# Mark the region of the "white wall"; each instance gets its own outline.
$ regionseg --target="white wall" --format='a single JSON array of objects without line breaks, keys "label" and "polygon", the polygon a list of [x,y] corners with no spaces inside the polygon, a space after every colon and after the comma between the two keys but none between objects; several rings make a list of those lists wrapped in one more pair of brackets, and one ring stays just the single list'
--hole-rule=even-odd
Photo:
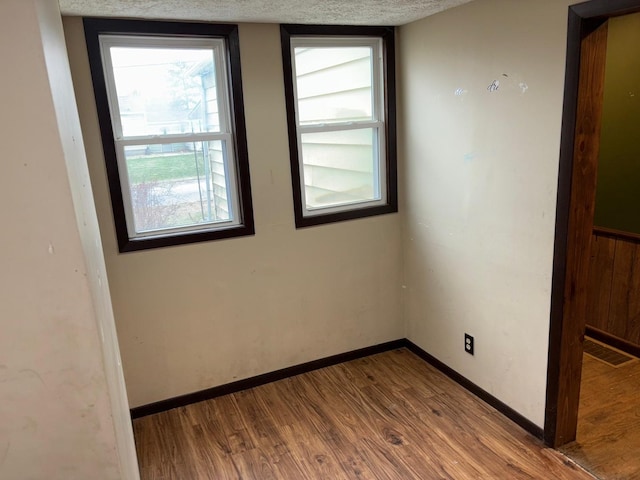
[{"label": "white wall", "polygon": [[134,407],[335,354],[404,337],[400,316],[401,235],[399,215],[395,214],[297,230],[294,225],[279,29],[278,25],[242,24],[239,31],[250,168],[256,227],[256,236],[123,254],[118,254],[81,19],[65,18],[64,25],[99,218],[129,398]]},{"label": "white wall", "polygon": [[[403,171],[402,194],[405,284],[404,309],[409,339],[541,427],[544,415],[556,191],[563,92],[567,14],[568,0],[478,0],[400,28],[400,87],[403,106],[399,129]],[[464,332],[475,336],[475,357],[464,353]],[[500,89],[491,93],[487,87],[498,80]]]},{"label": "white wall", "polygon": [[132,436],[96,218],[92,197],[57,2],[53,0],[6,0],[0,3],[0,61],[3,66],[0,85],[4,97],[0,117],[3,169],[0,178],[0,220],[4,228],[0,241],[0,306],[0,478],[9,480],[48,479],[138,479]]}]

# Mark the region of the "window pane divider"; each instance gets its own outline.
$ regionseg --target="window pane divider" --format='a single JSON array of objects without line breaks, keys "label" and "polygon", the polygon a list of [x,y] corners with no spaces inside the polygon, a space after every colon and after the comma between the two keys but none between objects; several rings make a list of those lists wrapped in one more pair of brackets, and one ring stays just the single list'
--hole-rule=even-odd
[{"label": "window pane divider", "polygon": [[159,144],[185,143],[190,142],[202,142],[222,140],[223,141],[227,141],[231,139],[231,133],[201,133],[197,134],[152,136],[128,137],[124,139],[115,140],[117,144],[124,146],[146,145]]},{"label": "window pane divider", "polygon": [[383,127],[385,123],[378,121],[371,121],[367,122],[353,122],[337,124],[324,124],[302,125],[298,127],[301,134],[310,133],[327,132],[342,131],[362,129],[372,128],[374,129]]}]

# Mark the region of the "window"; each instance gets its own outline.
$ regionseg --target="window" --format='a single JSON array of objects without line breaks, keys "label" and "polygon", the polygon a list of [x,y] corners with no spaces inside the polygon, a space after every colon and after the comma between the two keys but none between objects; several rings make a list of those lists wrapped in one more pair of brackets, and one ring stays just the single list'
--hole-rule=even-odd
[{"label": "window", "polygon": [[296,226],[302,227],[387,213],[397,211],[394,44],[394,31],[392,27],[362,27],[282,25],[281,30],[290,151]]},{"label": "window", "polygon": [[118,243],[121,252],[254,234],[240,70],[237,26],[221,25],[102,19],[85,19],[84,24],[95,93]]}]

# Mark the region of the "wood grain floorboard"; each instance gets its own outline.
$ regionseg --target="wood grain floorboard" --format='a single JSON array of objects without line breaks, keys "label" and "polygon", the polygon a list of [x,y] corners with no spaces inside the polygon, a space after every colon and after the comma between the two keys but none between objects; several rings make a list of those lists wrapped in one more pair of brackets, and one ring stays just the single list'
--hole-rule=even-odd
[{"label": "wood grain floorboard", "polygon": [[634,359],[615,368],[589,355],[584,355],[578,427],[576,442],[563,447],[562,451],[602,480],[640,480],[640,359]]},{"label": "wood grain floorboard", "polygon": [[403,480],[521,479],[588,480],[594,478],[558,452],[544,447],[541,442],[404,348],[314,371],[251,389],[134,420],[134,429],[142,480],[282,480]]}]

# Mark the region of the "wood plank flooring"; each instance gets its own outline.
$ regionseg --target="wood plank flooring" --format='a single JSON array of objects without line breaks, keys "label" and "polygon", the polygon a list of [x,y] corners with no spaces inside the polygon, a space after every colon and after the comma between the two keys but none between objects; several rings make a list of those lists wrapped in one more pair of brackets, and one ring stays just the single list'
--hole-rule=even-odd
[{"label": "wood plank flooring", "polygon": [[558,452],[544,447],[542,443],[406,349],[399,349],[308,373],[252,389],[135,420],[134,429],[141,471],[143,480],[257,479],[328,480],[355,479],[492,479],[573,479],[586,480],[594,478]]},{"label": "wood plank flooring", "polygon": [[577,437],[576,442],[565,446],[562,450],[577,462],[603,480],[640,480],[640,359],[635,359],[617,367],[613,367],[588,355],[584,356]]}]

